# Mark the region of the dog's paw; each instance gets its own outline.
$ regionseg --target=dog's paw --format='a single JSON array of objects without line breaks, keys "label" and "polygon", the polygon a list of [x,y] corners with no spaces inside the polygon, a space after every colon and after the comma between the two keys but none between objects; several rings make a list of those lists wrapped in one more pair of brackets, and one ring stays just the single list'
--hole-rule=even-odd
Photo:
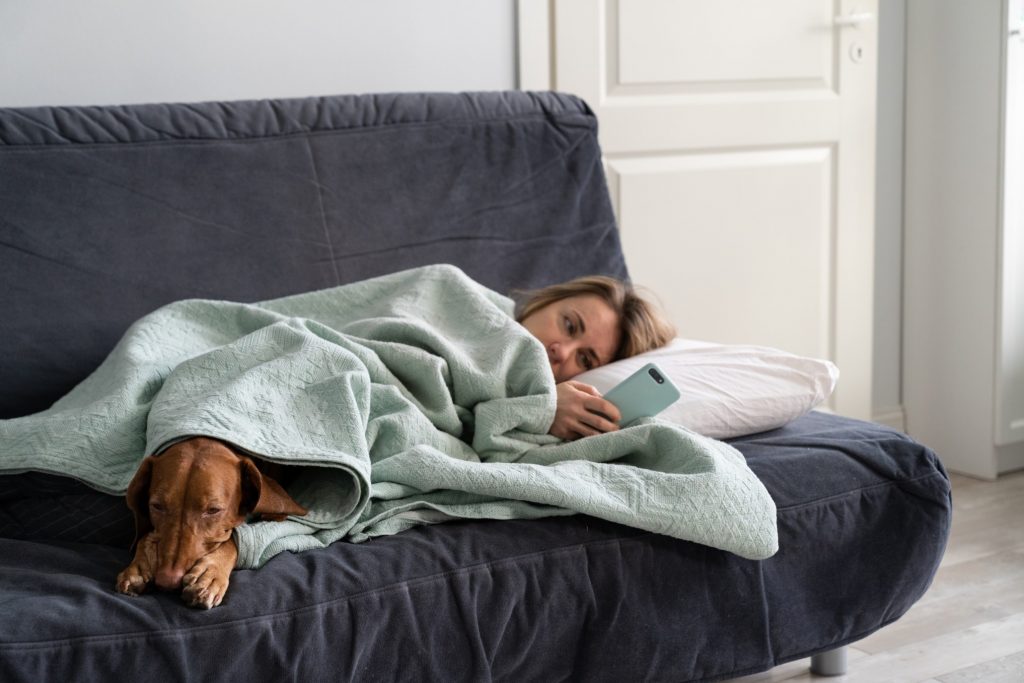
[{"label": "dog's paw", "polygon": [[202,557],[182,579],[183,588],[182,597],[185,603],[192,607],[208,609],[218,606],[222,603],[229,584],[230,569],[226,571],[216,563]]},{"label": "dog's paw", "polygon": [[119,593],[135,596],[141,595],[145,591],[152,580],[152,576],[146,576],[138,565],[132,564],[118,574],[116,581],[115,588]]}]

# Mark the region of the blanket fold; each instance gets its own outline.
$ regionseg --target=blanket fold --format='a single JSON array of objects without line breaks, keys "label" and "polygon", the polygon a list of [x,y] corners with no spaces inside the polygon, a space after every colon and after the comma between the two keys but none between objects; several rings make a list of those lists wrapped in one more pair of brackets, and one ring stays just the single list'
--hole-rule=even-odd
[{"label": "blanket fold", "polygon": [[418,525],[458,518],[530,518],[580,512],[761,559],[777,551],[775,504],[735,448],[651,419],[621,431],[566,443],[547,434],[555,412],[555,385],[544,348],[512,318],[512,301],[479,285],[453,266],[428,266],[339,287],[255,304],[194,300],[172,303],[138,320],[94,373],[46,412],[0,422],[0,474],[36,470],[73,476],[107,493],[122,495],[141,459],[193,434],[219,438],[259,457],[301,469],[288,491],[311,512],[282,522],[246,524],[236,530],[240,567],[258,567],[278,553],[321,547],[342,539],[358,542]]}]

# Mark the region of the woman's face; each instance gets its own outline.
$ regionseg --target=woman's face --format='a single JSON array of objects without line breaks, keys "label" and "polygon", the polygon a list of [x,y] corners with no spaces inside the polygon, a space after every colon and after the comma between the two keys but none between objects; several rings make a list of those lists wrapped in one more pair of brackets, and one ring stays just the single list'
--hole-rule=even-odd
[{"label": "woman's face", "polygon": [[619,343],[619,325],[618,316],[608,303],[597,295],[577,295],[554,302],[537,310],[522,321],[522,325],[541,341],[547,351],[556,382],[563,382],[587,370],[611,362]]}]

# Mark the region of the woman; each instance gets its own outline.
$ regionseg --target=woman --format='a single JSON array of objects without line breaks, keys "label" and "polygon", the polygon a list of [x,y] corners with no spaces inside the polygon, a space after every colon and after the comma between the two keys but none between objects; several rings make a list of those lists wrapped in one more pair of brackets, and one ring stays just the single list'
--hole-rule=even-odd
[{"label": "woman", "polygon": [[516,319],[542,343],[547,351],[557,385],[557,413],[548,432],[562,439],[573,439],[617,430],[620,414],[615,406],[602,398],[595,387],[570,379],[583,372],[619,359],[633,356],[665,345],[675,336],[675,330],[650,303],[639,295],[629,283],[605,276],[587,276],[531,292],[526,301],[517,309]]}]

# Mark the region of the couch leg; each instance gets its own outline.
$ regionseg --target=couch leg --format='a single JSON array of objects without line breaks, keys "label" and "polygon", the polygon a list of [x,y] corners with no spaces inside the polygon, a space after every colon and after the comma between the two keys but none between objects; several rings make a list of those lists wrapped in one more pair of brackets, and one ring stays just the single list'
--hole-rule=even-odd
[{"label": "couch leg", "polygon": [[836,649],[812,655],[811,660],[811,673],[823,676],[839,676],[847,673],[847,647],[843,646]]}]

